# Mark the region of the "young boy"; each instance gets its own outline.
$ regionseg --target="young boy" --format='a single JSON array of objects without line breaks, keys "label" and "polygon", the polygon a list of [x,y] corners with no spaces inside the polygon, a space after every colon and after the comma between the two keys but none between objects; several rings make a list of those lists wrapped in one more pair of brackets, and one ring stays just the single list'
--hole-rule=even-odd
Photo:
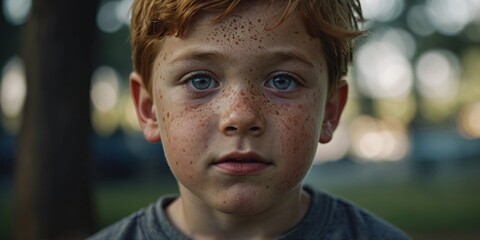
[{"label": "young boy", "polygon": [[178,182],[180,196],[176,197],[162,197],[159,201],[95,235],[91,239],[409,239],[401,231],[353,205],[301,184],[311,165],[318,142],[328,143],[338,123],[347,97],[347,83],[342,80],[352,56],[351,40],[362,33],[356,23],[362,20],[361,9],[358,0],[296,0],[258,1],[224,0],[137,0],[133,2],[131,30],[134,70],[130,77],[131,91],[140,124],[146,139],[151,142],[162,142],[169,165]]}]

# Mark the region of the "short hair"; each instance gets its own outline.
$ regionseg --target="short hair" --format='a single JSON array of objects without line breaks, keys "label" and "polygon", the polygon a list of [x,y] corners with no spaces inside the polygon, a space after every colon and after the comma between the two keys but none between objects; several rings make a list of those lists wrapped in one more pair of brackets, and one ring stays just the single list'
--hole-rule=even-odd
[{"label": "short hair", "polygon": [[[183,36],[187,30],[192,20],[196,15],[204,13],[215,13],[219,15],[212,22],[218,22],[228,16],[240,4],[244,2],[256,2],[251,0],[134,0],[132,7],[131,30],[132,58],[134,70],[141,75],[148,92],[151,93],[151,74],[154,61],[160,50],[162,41],[167,36]],[[323,50],[327,61],[329,93],[333,92],[339,80],[347,74],[349,64],[352,60],[353,44],[354,38],[365,33],[359,29],[359,24],[364,21],[359,0],[265,0],[272,4],[279,2],[285,3],[283,14],[275,27],[283,23],[296,9],[302,17],[308,33],[313,37],[321,39]]]}]

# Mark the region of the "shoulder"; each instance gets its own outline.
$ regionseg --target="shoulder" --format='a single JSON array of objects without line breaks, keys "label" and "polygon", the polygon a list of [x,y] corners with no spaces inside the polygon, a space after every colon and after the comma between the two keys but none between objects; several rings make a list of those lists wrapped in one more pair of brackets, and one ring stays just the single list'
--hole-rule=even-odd
[{"label": "shoulder", "polygon": [[143,209],[113,224],[91,236],[88,238],[89,240],[112,239],[144,239],[143,223],[145,220],[145,209]]},{"label": "shoulder", "polygon": [[404,232],[373,214],[366,210],[359,207],[348,201],[311,188],[306,185],[305,190],[310,193],[312,199],[309,212],[296,229],[296,233],[307,237],[302,239],[372,239],[399,240],[410,239]]},{"label": "shoulder", "polygon": [[169,197],[161,197],[158,201],[143,209],[142,209],[96,233],[88,238],[90,240],[113,239],[152,239],[152,236],[156,236],[155,239],[168,239],[166,231],[162,227],[164,224],[165,219],[163,216],[163,207],[169,204],[175,198]]},{"label": "shoulder", "polygon": [[343,235],[351,237],[351,239],[390,239],[394,240],[409,239],[409,237],[399,229],[368,211],[359,207],[348,201],[334,197],[334,201],[331,220],[326,233],[331,236],[339,235]]}]

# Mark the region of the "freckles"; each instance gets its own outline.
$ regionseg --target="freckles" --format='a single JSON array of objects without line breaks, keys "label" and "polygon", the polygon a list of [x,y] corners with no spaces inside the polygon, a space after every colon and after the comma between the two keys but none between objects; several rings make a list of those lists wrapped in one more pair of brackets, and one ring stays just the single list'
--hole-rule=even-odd
[{"label": "freckles", "polygon": [[[224,47],[240,46],[249,49],[253,49],[255,46],[255,44],[261,44],[264,40],[258,36],[259,32],[261,36],[265,30],[264,27],[259,25],[262,21],[261,19],[257,19],[258,24],[249,20],[242,20],[242,16],[236,16],[227,22],[222,23],[220,26],[216,26],[212,34],[214,36],[211,40],[221,44]],[[219,37],[223,35],[223,38],[219,38]],[[262,48],[262,46],[258,46],[258,48]]]},{"label": "freckles", "polygon": [[[314,129],[311,123],[313,119],[309,114],[300,114],[305,107],[301,105],[296,106],[287,106],[283,107],[284,109],[289,108],[298,109],[298,111],[296,110],[285,112],[280,112],[276,109],[274,113],[280,115],[281,120],[279,128],[283,137],[280,138],[280,140],[282,151],[288,154],[298,155],[295,159],[300,159],[303,163],[303,159],[309,155],[311,147],[310,143],[313,137]],[[305,142],[306,139],[309,144],[297,144],[301,142]]]},{"label": "freckles", "polygon": [[296,126],[298,125],[298,121],[296,117],[292,116],[289,116],[287,120],[288,122],[287,124],[292,126]]},{"label": "freckles", "polygon": [[199,121],[199,127],[202,127],[203,128],[207,126],[207,121],[205,117],[202,117]]},{"label": "freckles", "polygon": [[[206,143],[205,139],[203,139],[205,128],[208,128],[209,124],[208,110],[204,108],[200,108],[197,106],[185,106],[180,111],[167,112],[163,115],[165,117],[164,131],[166,134],[166,141],[168,144],[169,149],[168,150],[170,154],[180,154],[175,157],[182,156],[183,159],[194,159],[194,157],[199,153],[197,152],[204,149],[203,147]],[[190,146],[196,146],[191,149]],[[188,160],[184,161],[188,164]]]}]

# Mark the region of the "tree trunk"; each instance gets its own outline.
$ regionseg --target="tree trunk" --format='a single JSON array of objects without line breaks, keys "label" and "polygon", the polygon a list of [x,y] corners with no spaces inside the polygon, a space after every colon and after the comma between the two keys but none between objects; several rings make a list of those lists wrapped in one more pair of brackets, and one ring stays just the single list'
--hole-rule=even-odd
[{"label": "tree trunk", "polygon": [[93,208],[91,192],[91,160],[89,155],[91,130],[90,121],[90,105],[89,98],[90,80],[93,64],[93,49],[97,1],[49,0],[33,0],[30,18],[24,29],[22,54],[25,61],[27,81],[27,95],[17,150],[17,160],[15,166],[15,208],[16,214],[14,235],[16,239],[81,239],[92,233],[94,226]]}]

